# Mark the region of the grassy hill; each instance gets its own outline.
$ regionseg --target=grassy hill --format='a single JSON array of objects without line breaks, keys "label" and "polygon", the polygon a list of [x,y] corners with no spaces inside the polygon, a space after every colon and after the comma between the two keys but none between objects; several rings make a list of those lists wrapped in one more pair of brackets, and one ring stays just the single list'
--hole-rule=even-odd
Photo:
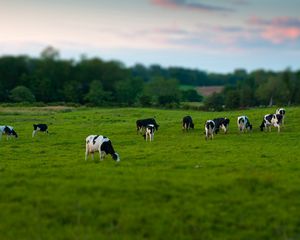
[{"label": "grassy hill", "polygon": [[[92,239],[229,239],[300,239],[299,203],[300,193],[300,143],[299,108],[287,108],[286,125],[280,134],[274,130],[270,133],[260,132],[258,128],[264,114],[275,112],[275,108],[214,113],[194,111],[123,108],[108,109],[92,108],[1,108],[0,109],[0,125],[7,124],[14,126],[20,138],[7,141],[4,136],[0,143],[0,239]],[[112,140],[115,150],[120,154],[121,162],[117,165],[109,155],[101,163],[95,154],[95,161],[84,161],[85,137],[91,134],[103,134]],[[229,133],[216,135],[214,141],[204,141],[204,120],[225,116],[231,119]],[[135,125],[136,119],[154,117],[160,125],[153,142],[145,142],[141,135],[137,135]],[[254,127],[253,133],[241,134],[237,132],[236,117],[243,114],[247,114]],[[191,115],[195,123],[195,130],[187,133],[181,131],[181,118],[186,115]],[[47,123],[49,127],[49,136],[39,133],[35,138],[31,137],[33,123]]]}]

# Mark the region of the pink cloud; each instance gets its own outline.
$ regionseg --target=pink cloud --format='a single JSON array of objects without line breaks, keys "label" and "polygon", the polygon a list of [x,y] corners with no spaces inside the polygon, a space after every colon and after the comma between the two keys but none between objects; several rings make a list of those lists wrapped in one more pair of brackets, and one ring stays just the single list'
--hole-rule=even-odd
[{"label": "pink cloud", "polygon": [[295,40],[299,38],[300,36],[300,19],[298,18],[284,17],[280,17],[272,19],[265,19],[257,17],[252,17],[252,18],[248,20],[248,24],[256,26],[261,28],[260,29],[261,37],[273,43],[278,44],[282,43],[286,41]]},{"label": "pink cloud", "polygon": [[287,40],[294,40],[300,37],[300,28],[290,27],[286,28],[268,27],[261,34],[263,38],[272,42],[276,44],[278,44],[282,43]]},{"label": "pink cloud", "polygon": [[150,2],[154,5],[161,7],[172,9],[180,9],[195,10],[199,11],[216,12],[231,12],[234,10],[233,9],[220,6],[211,5],[207,4],[199,3],[193,3],[189,2],[186,0],[150,0]]}]

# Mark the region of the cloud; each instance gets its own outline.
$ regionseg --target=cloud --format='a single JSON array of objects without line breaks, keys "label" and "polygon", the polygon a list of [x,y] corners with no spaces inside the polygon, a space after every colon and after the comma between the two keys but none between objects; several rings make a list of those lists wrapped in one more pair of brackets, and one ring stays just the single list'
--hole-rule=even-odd
[{"label": "cloud", "polygon": [[150,0],[150,2],[154,5],[166,8],[173,9],[180,9],[193,10],[209,12],[232,12],[235,11],[231,8],[224,7],[206,4],[193,2],[190,2],[186,0]]},{"label": "cloud", "polygon": [[249,25],[257,27],[261,28],[260,29],[261,34],[260,32],[261,37],[275,44],[279,44],[282,43],[286,41],[294,41],[300,39],[300,20],[299,18],[287,17],[279,17],[271,19],[267,19],[256,17],[252,17],[247,21]]}]

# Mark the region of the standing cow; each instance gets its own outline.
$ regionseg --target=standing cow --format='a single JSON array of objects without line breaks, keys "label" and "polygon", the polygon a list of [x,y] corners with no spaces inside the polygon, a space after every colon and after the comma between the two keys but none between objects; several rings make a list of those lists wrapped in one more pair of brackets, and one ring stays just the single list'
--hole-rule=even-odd
[{"label": "standing cow", "polygon": [[43,132],[48,134],[48,128],[47,124],[33,124],[33,128],[32,137],[34,137],[38,131]]},{"label": "standing cow", "polygon": [[218,133],[220,128],[222,128],[225,134],[228,132],[229,124],[230,120],[227,118],[215,118],[217,119],[213,119],[213,120],[215,124],[215,131],[216,135]]},{"label": "standing cow", "polygon": [[237,118],[237,122],[238,128],[240,132],[251,131],[252,129],[252,125],[251,125],[249,120],[247,116],[240,116]]},{"label": "standing cow", "polygon": [[141,132],[146,129],[147,125],[152,124],[154,125],[156,131],[157,130],[158,130],[159,125],[156,122],[154,118],[150,118],[146,119],[140,119],[136,121],[137,134],[139,132]]},{"label": "standing cow", "polygon": [[215,122],[212,120],[207,120],[205,124],[205,138],[207,141],[210,137],[211,141],[213,139],[213,135],[215,131]]},{"label": "standing cow", "polygon": [[194,124],[191,116],[185,116],[182,121],[182,126],[183,130],[189,131],[187,130],[191,129],[194,129]]},{"label": "standing cow", "polygon": [[116,153],[109,138],[106,137],[101,135],[91,135],[86,138],[86,145],[85,160],[87,160],[88,155],[91,154],[92,154],[92,159],[94,159],[94,154],[95,152],[99,152],[100,160],[102,161],[106,154],[110,154],[115,161],[118,162],[120,161],[120,158],[118,153]]},{"label": "standing cow", "polygon": [[150,142],[154,140],[154,138],[155,126],[152,124],[148,124],[145,130],[145,131],[144,135],[143,135],[146,141],[149,139]]},{"label": "standing cow", "polygon": [[9,137],[15,136],[13,137],[18,138],[18,136],[13,127],[12,126],[8,126],[7,125],[3,126],[0,126],[0,141],[2,137],[2,135],[6,135],[8,140]]},{"label": "standing cow", "polygon": [[260,126],[261,131],[265,130],[263,129],[269,129],[270,132],[271,130],[271,126],[277,127],[278,128],[278,132],[280,132],[280,127],[282,123],[283,115],[279,114],[268,114],[266,115],[265,115],[262,122]]}]

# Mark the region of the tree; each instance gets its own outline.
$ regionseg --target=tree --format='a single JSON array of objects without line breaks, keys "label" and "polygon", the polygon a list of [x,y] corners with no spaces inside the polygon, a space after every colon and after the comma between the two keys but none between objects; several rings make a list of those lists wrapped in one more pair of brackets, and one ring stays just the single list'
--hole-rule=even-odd
[{"label": "tree", "polygon": [[142,91],[144,86],[144,82],[142,79],[138,78],[131,78],[129,79],[117,82],[116,85],[116,93],[118,102],[123,104],[130,105],[131,105],[137,102],[138,93],[139,95]]},{"label": "tree", "polygon": [[182,101],[195,102],[201,102],[203,100],[203,96],[199,95],[195,89],[189,89],[187,90],[181,91]]},{"label": "tree", "polygon": [[16,102],[31,102],[29,103],[35,102],[35,97],[32,93],[27,87],[23,86],[18,86],[16,87],[10,91],[10,95],[9,97],[11,101]]},{"label": "tree", "polygon": [[100,106],[110,101],[111,93],[111,92],[104,91],[102,85],[100,81],[96,80],[95,80],[90,84],[90,88],[88,93],[85,97],[84,100],[94,105]]},{"label": "tree", "polygon": [[173,79],[156,78],[146,84],[145,87],[144,91],[144,95],[148,96],[152,96],[152,98],[153,102],[160,105],[164,105],[172,103],[179,103],[180,101],[180,94],[179,85],[177,80]]},{"label": "tree", "polygon": [[51,46],[46,47],[43,51],[42,49],[41,55],[40,53],[42,59],[51,60],[57,60],[59,57],[59,50],[58,50]]},{"label": "tree", "polygon": [[219,111],[223,110],[224,101],[224,97],[222,93],[213,93],[211,96],[207,97],[204,101],[204,105],[205,109],[212,111]]}]

